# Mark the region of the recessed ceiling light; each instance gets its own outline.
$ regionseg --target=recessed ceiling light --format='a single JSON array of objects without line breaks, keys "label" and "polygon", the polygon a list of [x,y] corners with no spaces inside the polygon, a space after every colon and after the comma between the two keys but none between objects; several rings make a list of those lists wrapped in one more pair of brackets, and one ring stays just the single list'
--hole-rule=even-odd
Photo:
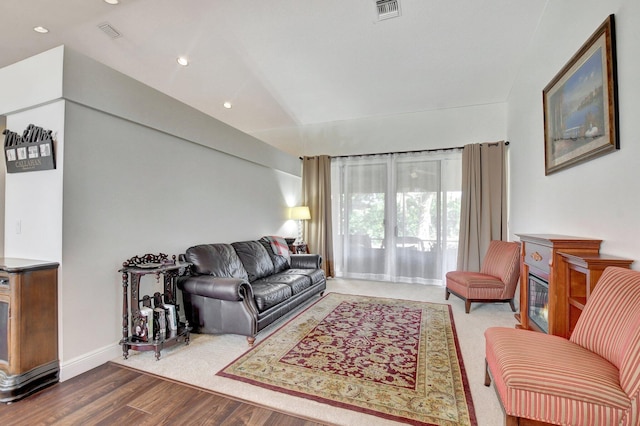
[{"label": "recessed ceiling light", "polygon": [[103,0],[107,3],[112,5],[116,5],[119,4],[119,0]]},{"label": "recessed ceiling light", "polygon": [[189,62],[187,58],[185,57],[178,57],[177,60],[178,64],[182,65],[183,66],[188,66],[189,64]]},{"label": "recessed ceiling light", "polygon": [[223,103],[224,108],[229,109],[233,108],[232,107],[232,106],[231,102],[227,101]]},{"label": "recessed ceiling light", "polygon": [[43,33],[47,33],[50,31],[46,28],[41,26],[37,26],[33,28],[33,30],[39,33],[45,34]]}]

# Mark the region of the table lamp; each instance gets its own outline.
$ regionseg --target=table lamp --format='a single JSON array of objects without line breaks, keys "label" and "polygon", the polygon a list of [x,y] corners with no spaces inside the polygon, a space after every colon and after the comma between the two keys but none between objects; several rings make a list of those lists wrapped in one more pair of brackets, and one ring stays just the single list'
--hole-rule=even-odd
[{"label": "table lamp", "polygon": [[291,207],[289,214],[290,219],[297,220],[298,222],[298,235],[294,243],[294,244],[298,244],[303,243],[302,232],[302,220],[308,220],[311,218],[310,211],[308,206],[297,206],[295,207]]}]

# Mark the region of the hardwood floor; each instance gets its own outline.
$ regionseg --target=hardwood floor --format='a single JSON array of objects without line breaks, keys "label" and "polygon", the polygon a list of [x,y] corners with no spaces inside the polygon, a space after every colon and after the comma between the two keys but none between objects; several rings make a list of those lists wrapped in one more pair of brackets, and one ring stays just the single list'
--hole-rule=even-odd
[{"label": "hardwood floor", "polygon": [[0,404],[0,422],[3,426],[14,425],[110,425],[119,424],[158,425],[162,424],[181,425],[235,425],[314,426],[320,423],[277,412],[266,408],[236,400],[198,388],[174,382],[115,364],[108,363],[64,382],[54,385],[24,399],[10,404]]}]

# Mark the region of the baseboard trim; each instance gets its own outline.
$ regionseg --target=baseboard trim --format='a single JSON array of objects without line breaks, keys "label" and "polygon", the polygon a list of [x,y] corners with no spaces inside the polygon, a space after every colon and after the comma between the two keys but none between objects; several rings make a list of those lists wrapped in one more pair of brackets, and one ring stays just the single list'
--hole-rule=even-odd
[{"label": "baseboard trim", "polygon": [[98,349],[75,358],[61,363],[60,374],[60,381],[65,381],[101,365],[119,356],[122,356],[122,349],[120,345],[115,343]]}]

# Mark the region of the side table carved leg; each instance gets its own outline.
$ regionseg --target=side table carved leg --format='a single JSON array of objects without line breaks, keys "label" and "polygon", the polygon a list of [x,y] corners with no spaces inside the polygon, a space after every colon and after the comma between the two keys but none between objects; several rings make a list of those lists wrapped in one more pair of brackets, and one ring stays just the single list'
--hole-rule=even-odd
[{"label": "side table carved leg", "polygon": [[123,299],[123,305],[122,328],[122,341],[123,355],[124,359],[128,359],[128,347],[127,343],[128,339],[128,319],[129,315],[127,294],[128,296],[128,273],[124,272],[122,275]]},{"label": "side table carved leg", "polygon": [[156,361],[159,361],[161,356],[161,350],[162,350],[164,346],[164,342],[161,340],[159,341],[157,341],[155,345],[155,355]]},{"label": "side table carved leg", "polygon": [[126,361],[128,359],[128,355],[129,347],[124,341],[122,344],[123,352],[123,356]]}]

